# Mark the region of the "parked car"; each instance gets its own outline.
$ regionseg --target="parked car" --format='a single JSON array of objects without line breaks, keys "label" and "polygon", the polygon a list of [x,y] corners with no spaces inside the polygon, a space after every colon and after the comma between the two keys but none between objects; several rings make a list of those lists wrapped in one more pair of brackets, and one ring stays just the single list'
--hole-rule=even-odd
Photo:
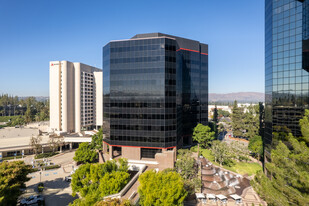
[{"label": "parked car", "polygon": [[72,178],[70,174],[69,176],[66,176],[65,179],[66,182],[71,182]]},{"label": "parked car", "polygon": [[20,204],[20,206],[26,206],[35,204],[39,205],[43,205],[44,203],[44,198],[40,195],[33,195],[27,198],[21,199]]}]

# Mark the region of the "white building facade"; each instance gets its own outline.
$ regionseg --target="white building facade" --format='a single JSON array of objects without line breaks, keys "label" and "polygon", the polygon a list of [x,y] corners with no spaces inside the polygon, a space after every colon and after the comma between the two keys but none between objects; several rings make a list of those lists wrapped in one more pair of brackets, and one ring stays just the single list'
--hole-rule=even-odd
[{"label": "white building facade", "polygon": [[59,131],[71,133],[79,133],[84,130],[90,130],[96,128],[101,128],[103,124],[103,77],[102,70],[91,66],[80,63],[74,63],[67,61],[50,61],[50,127],[51,131]]}]

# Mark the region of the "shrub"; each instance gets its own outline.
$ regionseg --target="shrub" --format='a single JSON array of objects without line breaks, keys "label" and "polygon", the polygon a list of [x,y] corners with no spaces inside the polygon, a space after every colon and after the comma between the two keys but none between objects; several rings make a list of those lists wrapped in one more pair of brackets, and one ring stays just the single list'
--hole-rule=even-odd
[{"label": "shrub", "polygon": [[44,184],[43,183],[39,183],[38,186],[38,192],[42,192],[44,189]]},{"label": "shrub", "polygon": [[52,165],[44,167],[45,169],[46,170],[57,169],[61,167],[60,165]]},{"label": "shrub", "polygon": [[22,157],[20,154],[19,156],[14,156],[3,157],[2,160],[5,161],[3,160],[8,160],[15,159],[15,158],[16,157],[16,159],[18,159],[22,158]]},{"label": "shrub", "polygon": [[59,154],[59,152],[51,152],[49,153],[42,153],[35,156],[35,159],[39,159],[51,157],[55,155]]}]

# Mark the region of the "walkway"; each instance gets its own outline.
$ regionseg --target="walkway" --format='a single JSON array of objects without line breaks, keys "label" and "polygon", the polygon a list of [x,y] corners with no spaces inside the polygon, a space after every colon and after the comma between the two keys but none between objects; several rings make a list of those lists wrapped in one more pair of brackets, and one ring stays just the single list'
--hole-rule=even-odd
[{"label": "walkway", "polygon": [[[59,169],[52,170],[42,171],[40,176],[40,172],[37,172],[29,174],[30,179],[26,184],[27,189],[26,190],[22,197],[29,197],[27,196],[38,194],[37,191],[37,186],[39,182],[45,183],[44,184],[44,190],[42,194],[44,196],[45,200],[45,205],[48,206],[63,206],[67,205],[74,200],[78,198],[78,196],[74,197],[71,196],[72,192],[69,182],[64,181],[65,176],[69,175],[64,172],[63,168],[59,168]],[[72,167],[71,170],[72,172]]]},{"label": "walkway", "polygon": [[267,203],[261,199],[258,195],[254,190],[252,187],[249,187],[245,189],[242,196],[243,198],[244,205],[249,206],[253,205],[251,204],[259,205],[259,204],[263,205],[267,205]]}]

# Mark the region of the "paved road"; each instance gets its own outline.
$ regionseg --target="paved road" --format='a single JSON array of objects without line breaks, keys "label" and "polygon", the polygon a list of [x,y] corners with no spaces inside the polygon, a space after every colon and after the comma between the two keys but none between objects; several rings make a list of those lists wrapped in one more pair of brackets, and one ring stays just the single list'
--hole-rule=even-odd
[{"label": "paved road", "polygon": [[62,165],[60,166],[65,166],[69,164],[72,164],[73,163],[73,159],[75,152],[75,150],[74,150],[71,152],[68,151],[63,153],[50,158],[49,159],[55,164]]}]

